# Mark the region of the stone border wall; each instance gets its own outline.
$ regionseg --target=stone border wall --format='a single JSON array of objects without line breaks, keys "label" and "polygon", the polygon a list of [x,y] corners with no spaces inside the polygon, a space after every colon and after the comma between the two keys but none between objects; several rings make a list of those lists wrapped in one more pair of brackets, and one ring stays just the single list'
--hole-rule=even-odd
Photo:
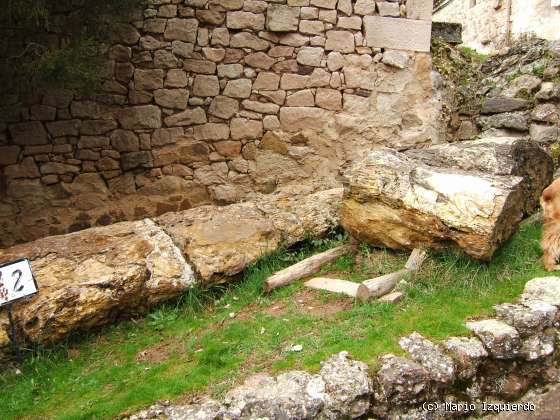
[{"label": "stone border wall", "polygon": [[[269,193],[301,182],[325,188],[337,186],[339,167],[376,143],[402,149],[440,141],[439,117],[440,103],[432,77],[430,55],[431,0],[372,1],[368,0],[150,0],[145,10],[139,11],[129,24],[118,26],[115,43],[108,46],[105,80],[102,91],[87,98],[69,89],[38,91],[23,99],[10,90],[10,82],[1,87],[4,100],[0,107],[0,246],[125,220],[135,220],[210,203],[227,204],[253,198],[256,192]],[[0,59],[20,53],[27,40],[5,38],[1,44]],[[56,27],[46,36],[56,39]]]},{"label": "stone border wall", "polygon": [[[130,420],[160,418],[179,419],[203,418],[208,420],[262,418],[283,416],[293,419],[334,419],[357,418],[365,415],[391,419],[457,418],[470,414],[493,414],[489,411],[482,411],[484,401],[488,407],[500,408],[496,404],[506,404],[519,398],[532,386],[558,381],[558,338],[560,314],[560,277],[548,277],[529,280],[519,302],[495,305],[496,318],[472,321],[465,324],[473,333],[473,337],[452,337],[437,345],[415,332],[399,341],[401,348],[408,354],[408,358],[388,354],[380,357],[380,368],[374,375],[365,363],[351,360],[347,352],[341,352],[324,361],[318,374],[313,375],[299,371],[290,371],[274,377],[262,374],[251,377],[241,385],[229,391],[222,402],[207,399],[185,406],[158,404],[129,417]],[[526,405],[517,407],[518,411],[530,408]]]}]

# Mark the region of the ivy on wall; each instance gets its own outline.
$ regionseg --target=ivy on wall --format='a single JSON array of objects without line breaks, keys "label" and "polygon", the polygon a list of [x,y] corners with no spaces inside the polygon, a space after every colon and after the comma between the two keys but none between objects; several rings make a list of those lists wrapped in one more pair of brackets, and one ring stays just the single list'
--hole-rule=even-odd
[{"label": "ivy on wall", "polygon": [[[133,12],[141,11],[145,0],[97,0],[93,1],[75,0],[0,0],[0,36],[12,45],[2,49],[2,59],[4,63],[3,70],[31,82],[35,85],[82,87],[92,88],[100,83],[103,73],[103,54],[106,48],[106,44],[116,25],[129,20]],[[18,46],[17,52],[13,50],[13,44]]]}]

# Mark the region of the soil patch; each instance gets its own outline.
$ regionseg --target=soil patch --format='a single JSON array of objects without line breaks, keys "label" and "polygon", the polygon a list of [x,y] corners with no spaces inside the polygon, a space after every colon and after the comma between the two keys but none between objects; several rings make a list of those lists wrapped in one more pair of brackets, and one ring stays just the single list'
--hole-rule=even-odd
[{"label": "soil patch", "polygon": [[138,352],[136,356],[136,363],[150,363],[155,364],[160,363],[165,361],[175,352],[184,353],[185,350],[182,344],[174,341],[164,341],[148,347]]}]

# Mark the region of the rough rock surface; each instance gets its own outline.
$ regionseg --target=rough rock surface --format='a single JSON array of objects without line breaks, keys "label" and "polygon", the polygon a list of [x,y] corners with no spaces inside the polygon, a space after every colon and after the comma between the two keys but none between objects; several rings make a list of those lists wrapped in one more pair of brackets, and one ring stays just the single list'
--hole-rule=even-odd
[{"label": "rough rock surface", "polygon": [[484,358],[488,357],[488,353],[481,342],[477,338],[457,337],[451,337],[444,342],[443,346],[455,362],[457,374],[460,379],[468,379],[475,375],[480,364]]},{"label": "rough rock surface", "polygon": [[[36,296],[15,305],[14,312],[17,323],[25,338],[30,342],[51,343],[61,340],[73,332],[97,327],[117,319],[145,312],[148,308],[180,294],[193,285],[204,287],[210,283],[231,281],[233,277],[265,253],[283,245],[293,244],[309,235],[320,236],[337,225],[342,189],[327,190],[309,194],[306,188],[299,194],[270,194],[255,202],[240,203],[222,207],[206,206],[177,213],[169,213],[157,219],[134,222],[124,222],[105,227],[93,228],[71,234],[49,237],[0,251],[0,263],[26,257],[30,259],[40,290]],[[0,316],[0,330],[7,330],[6,314]],[[0,342],[0,347],[7,344],[7,335]]]},{"label": "rough rock surface", "polygon": [[412,359],[419,363],[427,369],[432,380],[446,384],[454,383],[455,377],[455,367],[453,359],[445,354],[434,344],[415,331],[414,332],[408,336],[404,337],[399,340],[399,344],[403,350],[407,351],[411,355]]},{"label": "rough rock surface", "polygon": [[389,354],[382,357],[381,362],[382,364],[377,377],[377,388],[375,394],[375,400],[383,404],[391,404],[400,405],[405,404],[412,405],[424,399],[429,391],[430,374],[422,365],[404,358]]},{"label": "rough rock surface", "polygon": [[466,322],[466,327],[472,331],[481,340],[488,351],[492,356],[498,359],[511,359],[518,355],[521,344],[519,334],[514,328],[503,322],[492,319]]},{"label": "rough rock surface", "polygon": [[[513,234],[525,211],[534,208],[540,194],[552,177],[550,159],[536,144],[518,142],[514,139],[490,139],[459,146],[451,145],[412,151],[406,154],[387,149],[372,151],[346,171],[344,199],[341,211],[341,225],[353,236],[368,243],[400,249],[412,249],[421,245],[439,249],[449,247],[450,242],[456,244],[472,257],[483,260],[489,260],[499,245]],[[532,150],[527,161],[520,151],[525,149]],[[494,172],[505,173],[498,176]]]},{"label": "rough rock surface", "polygon": [[535,300],[539,300],[555,306],[560,306],[560,277],[552,277],[535,278],[526,283],[521,299],[522,301],[526,302]]}]

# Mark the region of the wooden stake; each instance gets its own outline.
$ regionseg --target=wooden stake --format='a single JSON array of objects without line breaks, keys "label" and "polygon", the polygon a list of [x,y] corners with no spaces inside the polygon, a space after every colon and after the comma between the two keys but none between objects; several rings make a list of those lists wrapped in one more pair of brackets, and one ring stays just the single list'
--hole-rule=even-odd
[{"label": "wooden stake", "polygon": [[408,274],[415,275],[418,270],[419,270],[427,255],[426,251],[421,249],[414,249],[411,254],[406,264],[404,269],[396,272],[385,275],[372,279],[366,280],[359,285],[357,292],[356,297],[362,301],[366,301],[370,299],[385,295],[391,291],[404,276]]},{"label": "wooden stake", "polygon": [[313,256],[303,260],[298,263],[276,273],[268,278],[265,283],[265,291],[267,292],[288,284],[292,283],[297,280],[315,273],[325,264],[335,260],[342,255],[355,250],[355,244],[346,244]]}]

